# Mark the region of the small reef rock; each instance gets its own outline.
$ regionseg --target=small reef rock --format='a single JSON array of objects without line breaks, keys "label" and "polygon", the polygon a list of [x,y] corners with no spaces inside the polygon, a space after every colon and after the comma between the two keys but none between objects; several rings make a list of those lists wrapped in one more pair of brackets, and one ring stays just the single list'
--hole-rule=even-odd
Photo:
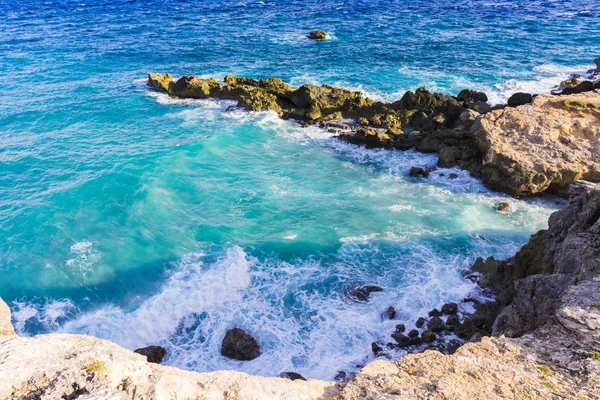
[{"label": "small reef rock", "polygon": [[[382,292],[384,289],[378,286],[374,285],[367,285],[363,286],[359,286],[352,288],[347,291],[347,296],[352,300],[358,302],[367,302],[369,299],[372,293]],[[395,315],[395,309],[394,311],[394,317]],[[392,319],[394,318],[389,318]]]},{"label": "small reef rock", "polygon": [[261,355],[261,350],[259,344],[252,336],[241,329],[236,327],[228,330],[222,342],[221,353],[224,356],[233,359],[245,361],[253,360]]},{"label": "small reef rock", "polygon": [[152,345],[154,346],[149,346],[141,348],[134,350],[134,352],[142,355],[146,356],[148,362],[153,363],[160,364],[165,356],[167,352],[162,346],[156,346]]},{"label": "small reef rock", "polygon": [[531,96],[525,93],[516,93],[510,98],[508,106],[489,107],[485,93],[464,89],[456,97],[430,92],[423,87],[406,93],[399,100],[389,103],[366,98],[360,92],[324,85],[305,85],[293,87],[276,78],[258,80],[228,75],[223,82],[186,75],[176,80],[170,75],[149,73],[147,85],[177,98],[218,98],[238,101],[238,105],[250,111],[273,111],[285,119],[295,119],[304,125],[317,124],[328,130],[336,133],[339,139],[358,145],[406,150],[413,148],[423,153],[439,153],[437,166],[443,168],[458,166],[481,178],[487,187],[517,196],[526,196],[551,189],[563,194],[568,185],[579,179],[600,182],[598,140],[600,129],[600,89],[571,94]]},{"label": "small reef rock", "polygon": [[321,30],[314,30],[309,33],[308,38],[312,40],[325,40],[327,37],[328,36],[326,32]]}]

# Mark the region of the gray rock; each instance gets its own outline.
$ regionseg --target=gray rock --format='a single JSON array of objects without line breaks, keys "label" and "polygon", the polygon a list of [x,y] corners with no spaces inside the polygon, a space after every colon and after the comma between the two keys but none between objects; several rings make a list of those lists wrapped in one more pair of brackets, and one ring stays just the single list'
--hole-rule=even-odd
[{"label": "gray rock", "polygon": [[415,324],[417,328],[419,328],[423,327],[425,323],[425,319],[421,317],[419,318],[418,318]]},{"label": "gray rock", "polygon": [[442,313],[448,315],[454,314],[458,311],[458,307],[457,303],[451,302],[452,303],[447,303],[442,306]]},{"label": "gray rock", "polygon": [[381,292],[385,289],[375,285],[366,285],[364,286],[358,286],[351,289],[347,291],[347,296],[351,299],[358,302],[366,302],[369,300],[371,293]]},{"label": "gray rock", "polygon": [[442,331],[445,327],[444,321],[439,317],[438,316],[434,316],[427,322],[427,326],[428,330],[430,330],[434,332],[438,332]]}]

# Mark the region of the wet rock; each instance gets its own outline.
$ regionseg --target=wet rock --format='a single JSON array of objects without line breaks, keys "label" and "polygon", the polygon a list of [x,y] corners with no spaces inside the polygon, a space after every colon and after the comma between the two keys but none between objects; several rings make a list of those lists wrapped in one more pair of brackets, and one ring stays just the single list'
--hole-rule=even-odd
[{"label": "wet rock", "polygon": [[562,90],[560,94],[562,95],[566,95],[582,93],[594,90],[595,86],[594,87],[594,82],[585,80],[587,81],[582,81],[578,84],[577,85],[572,87],[568,87]]},{"label": "wet rock", "polygon": [[173,80],[171,74],[148,73],[148,77],[147,86],[162,90],[169,92],[169,86]]},{"label": "wet rock", "polygon": [[531,103],[532,99],[532,98],[531,94],[521,92],[517,92],[510,96],[510,97],[507,102],[509,107],[515,107],[526,104]]},{"label": "wet rock", "polygon": [[371,348],[373,353],[375,356],[379,356],[383,350],[383,348],[375,342],[372,342]]},{"label": "wet rock", "polygon": [[460,320],[458,315],[456,314],[452,314],[454,315],[450,315],[446,321],[446,325],[449,326],[456,327],[460,325]]},{"label": "wet rock", "polygon": [[458,160],[461,156],[461,150],[456,146],[447,146],[449,147],[444,147],[440,149],[439,153],[439,157],[437,162],[437,166],[441,168],[450,168],[455,166]]},{"label": "wet rock", "polygon": [[409,172],[409,176],[413,177],[417,176],[421,176],[427,178],[429,177],[430,173],[434,171],[437,168],[430,166],[420,167],[412,166]]},{"label": "wet rock", "polygon": [[165,356],[167,352],[163,347],[159,346],[152,345],[134,350],[134,352],[142,355],[146,356],[148,362],[153,363],[160,364]]},{"label": "wet rock", "polygon": [[284,372],[280,374],[280,378],[284,378],[287,379],[294,381],[295,380],[299,380],[306,381],[306,380],[302,375],[295,372]]},{"label": "wet rock", "polygon": [[460,114],[459,119],[462,122],[474,122],[480,114],[476,111],[474,110],[468,109],[466,110],[465,110]]},{"label": "wet rock", "polygon": [[236,327],[228,330],[222,342],[221,351],[222,355],[229,358],[239,360],[252,360],[261,355],[260,347],[256,340],[252,336],[241,329]]},{"label": "wet rock", "polygon": [[509,212],[511,207],[509,202],[500,202],[497,208],[497,211],[502,212]]},{"label": "wet rock", "polygon": [[397,325],[396,326],[396,333],[403,333],[405,330],[406,329],[404,324],[399,324]]},{"label": "wet rock", "polygon": [[366,302],[369,300],[371,293],[381,292],[385,289],[375,285],[366,285],[364,286],[358,286],[351,289],[347,292],[347,296],[351,299],[358,302]]},{"label": "wet rock", "polygon": [[393,320],[396,316],[396,310],[393,308],[395,307],[390,306],[382,315],[383,318],[386,319]]},{"label": "wet rock", "polygon": [[451,315],[456,313],[458,311],[458,307],[457,303],[451,302],[452,303],[447,303],[442,306],[442,313],[447,315]]},{"label": "wet rock", "polygon": [[488,103],[484,102],[476,102],[469,105],[469,109],[475,111],[480,114],[484,114],[492,110],[492,108]]},{"label": "wet rock", "polygon": [[327,34],[325,31],[319,30],[314,30],[309,33],[308,38],[314,40],[324,40],[327,38]]},{"label": "wet rock", "polygon": [[346,372],[344,371],[338,371],[338,372],[334,378],[334,381],[339,382],[345,382],[348,376]]},{"label": "wet rock", "polygon": [[419,345],[423,343],[423,339],[421,337],[417,336],[418,337],[411,338],[411,345]]},{"label": "wet rock", "polygon": [[450,354],[450,355],[455,353],[462,344],[461,342],[455,339],[454,339],[450,341],[446,344],[445,354]]},{"label": "wet rock", "polygon": [[438,332],[442,331],[445,327],[444,321],[439,317],[438,316],[434,316],[427,322],[427,326],[428,330],[430,330],[434,332]]},{"label": "wet rock", "polygon": [[431,317],[438,316],[442,316],[443,314],[444,313],[436,309],[433,309],[427,314]]},{"label": "wet rock", "polygon": [[457,96],[458,99],[468,103],[481,102],[486,102],[489,100],[488,99],[487,95],[483,92],[467,89],[463,89]]},{"label": "wet rock", "polygon": [[408,337],[410,337],[412,339],[419,336],[419,331],[415,329],[414,329],[410,331],[409,330]]},{"label": "wet rock", "polygon": [[453,180],[459,177],[458,176],[456,173],[451,173],[448,175],[448,179]]},{"label": "wet rock", "polygon": [[421,328],[423,327],[425,323],[425,319],[421,317],[419,318],[418,318],[415,324],[417,328]]},{"label": "wet rock", "polygon": [[394,333],[393,335],[392,333],[392,338],[397,342],[400,347],[406,347],[410,345],[411,343],[411,338],[407,336],[402,334]]},{"label": "wet rock", "polygon": [[425,330],[421,335],[422,340],[426,343],[430,343],[434,341],[436,339],[436,335],[433,331],[429,330]]}]

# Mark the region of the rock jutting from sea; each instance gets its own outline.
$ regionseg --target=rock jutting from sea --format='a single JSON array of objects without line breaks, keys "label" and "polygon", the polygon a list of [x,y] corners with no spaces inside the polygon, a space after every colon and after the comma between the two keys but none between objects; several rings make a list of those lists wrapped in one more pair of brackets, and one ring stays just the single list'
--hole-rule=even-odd
[{"label": "rock jutting from sea", "polygon": [[398,101],[387,103],[366,98],[360,92],[324,85],[304,85],[294,88],[276,77],[260,80],[227,75],[223,82],[186,75],[176,80],[169,74],[149,73],[147,85],[177,98],[211,98],[237,100],[239,106],[251,111],[273,111],[285,119],[294,119],[304,124],[318,124],[336,133],[339,138],[353,144],[404,150],[414,148],[418,151],[439,154],[437,165],[443,168],[458,166],[481,178],[485,186],[517,196],[525,196],[549,190],[564,194],[569,184],[579,179],[600,182],[600,155],[597,138],[600,134],[600,80],[588,84],[582,91],[564,95],[541,95],[515,94],[509,103],[519,105],[515,107],[504,105],[489,107],[485,93],[465,89],[455,96],[432,93],[423,88],[407,92]]}]

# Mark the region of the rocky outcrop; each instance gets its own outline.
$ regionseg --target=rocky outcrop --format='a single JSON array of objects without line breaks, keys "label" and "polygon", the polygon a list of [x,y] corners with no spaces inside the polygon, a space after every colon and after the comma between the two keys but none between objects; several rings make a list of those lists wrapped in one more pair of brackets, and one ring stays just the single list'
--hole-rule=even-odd
[{"label": "rocky outcrop", "polygon": [[259,345],[255,338],[243,330],[237,327],[228,330],[222,342],[221,350],[221,354],[226,357],[238,360],[245,361],[253,360],[261,355],[261,350]]},{"label": "rocky outcrop", "polygon": [[319,30],[314,30],[309,33],[308,38],[314,40],[324,40],[327,38],[327,34],[325,31]]},{"label": "rocky outcrop", "polygon": [[11,322],[11,315],[10,310],[7,304],[0,298],[0,339],[4,337],[10,337],[15,335],[15,331]]},{"label": "rocky outcrop", "polygon": [[152,345],[134,350],[134,352],[142,355],[146,356],[148,362],[153,363],[160,364],[165,356],[167,352],[163,347],[159,346]]},{"label": "rocky outcrop", "polygon": [[473,131],[479,151],[482,155],[481,164],[472,166],[471,170],[480,176],[487,186],[516,195],[526,195],[542,192],[548,189],[562,190],[574,181],[582,179],[600,182],[600,90],[586,93],[564,96],[538,95],[531,104],[492,111],[487,114],[475,124]]},{"label": "rocky outcrop", "polygon": [[[549,220],[549,228],[534,234],[530,240],[513,258],[501,261],[490,258],[484,261],[479,259],[472,268],[483,274],[480,283],[494,290],[497,294],[497,300],[500,305],[506,306],[495,321],[493,331],[497,335],[502,334],[515,337],[538,328],[548,321],[565,302],[563,295],[570,292],[574,286],[593,280],[600,280],[600,189],[598,185],[579,181],[571,187],[572,195],[568,203],[563,209],[552,214]],[[600,292],[596,297],[600,305]]]},{"label": "rocky outcrop", "polygon": [[407,92],[400,100],[390,103],[380,102],[364,97],[360,92],[324,85],[305,85],[295,88],[274,77],[261,80],[227,75],[223,82],[186,75],[174,81],[170,74],[149,73],[148,86],[164,91],[173,97],[186,98],[213,98],[236,100],[240,105],[251,111],[274,111],[282,118],[299,120],[304,124],[317,124],[338,133],[340,139],[356,144],[404,150],[413,148],[425,153],[439,153],[438,166],[444,168],[458,166],[481,178],[488,187],[518,196],[534,194],[550,189],[560,193],[571,183],[580,179],[600,181],[598,138],[600,130],[600,90],[559,96],[541,95],[534,97],[525,93],[515,93],[509,100],[509,107],[489,107],[485,93],[465,89],[455,97],[430,92],[423,88]]}]

